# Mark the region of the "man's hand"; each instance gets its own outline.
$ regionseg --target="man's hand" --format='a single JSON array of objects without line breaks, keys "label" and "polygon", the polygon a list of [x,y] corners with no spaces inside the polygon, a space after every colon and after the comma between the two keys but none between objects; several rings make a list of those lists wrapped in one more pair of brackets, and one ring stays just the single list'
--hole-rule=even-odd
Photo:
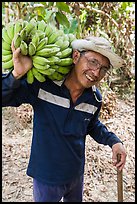
[{"label": "man's hand", "polygon": [[[122,170],[124,166],[126,161],[126,157],[127,155],[124,147],[122,143],[117,143],[112,146],[112,151],[113,155],[112,156],[113,165],[117,167],[120,171]],[[121,155],[121,159],[117,164],[117,155],[120,154]]]},{"label": "man's hand", "polygon": [[13,54],[13,60],[14,68],[12,72],[13,76],[17,79],[21,78],[24,75],[28,72],[28,70],[32,68],[32,60],[29,56],[25,56],[21,54],[20,49],[20,48],[15,49],[13,40],[12,43],[12,45],[11,46]]}]

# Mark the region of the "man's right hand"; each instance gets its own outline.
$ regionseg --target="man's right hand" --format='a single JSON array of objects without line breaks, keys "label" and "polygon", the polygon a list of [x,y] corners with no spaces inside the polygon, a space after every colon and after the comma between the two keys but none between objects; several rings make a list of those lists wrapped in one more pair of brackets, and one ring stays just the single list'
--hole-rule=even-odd
[{"label": "man's right hand", "polygon": [[17,79],[21,78],[24,75],[31,69],[33,65],[32,64],[32,59],[28,56],[22,55],[20,51],[20,48],[15,49],[13,40],[12,42],[12,45],[11,46],[13,54],[13,60],[14,68],[12,72],[13,76]]}]

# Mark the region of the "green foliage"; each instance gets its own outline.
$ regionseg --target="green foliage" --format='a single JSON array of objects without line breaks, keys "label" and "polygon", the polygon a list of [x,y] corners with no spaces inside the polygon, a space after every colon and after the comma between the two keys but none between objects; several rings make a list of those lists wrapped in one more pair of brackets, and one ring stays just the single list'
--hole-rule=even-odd
[{"label": "green foliage", "polygon": [[65,13],[64,15],[61,11],[57,11],[59,12],[56,12],[56,18],[59,24],[60,24],[68,28],[70,27],[70,24],[66,16],[65,17]]},{"label": "green foliage", "polygon": [[69,7],[66,3],[62,2],[56,2],[56,6],[60,11],[64,11],[68,13],[71,13]]}]

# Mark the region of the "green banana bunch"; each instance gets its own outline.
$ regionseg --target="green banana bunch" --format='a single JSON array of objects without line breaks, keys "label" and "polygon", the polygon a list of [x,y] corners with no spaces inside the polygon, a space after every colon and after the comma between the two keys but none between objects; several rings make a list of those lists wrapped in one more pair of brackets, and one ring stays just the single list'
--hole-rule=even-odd
[{"label": "green banana bunch", "polygon": [[56,70],[53,74],[48,76],[48,78],[52,79],[50,80],[55,80],[59,81],[64,79],[64,75],[59,73],[58,73]]},{"label": "green banana bunch", "polygon": [[61,37],[59,36],[56,41],[55,44],[60,47],[62,46],[64,42],[63,37]]},{"label": "green banana bunch", "polygon": [[43,74],[42,74],[39,72],[38,71],[36,68],[32,67],[32,72],[35,78],[40,82],[45,82],[46,80],[46,79]]},{"label": "green banana bunch", "polygon": [[37,51],[42,50],[40,49],[44,48],[45,45],[47,45],[48,39],[47,37],[43,37],[45,38],[41,39],[37,47],[36,48]]},{"label": "green banana bunch", "polygon": [[27,37],[26,29],[24,28],[23,28],[20,33],[20,36],[22,40],[26,41]]},{"label": "green banana bunch", "polygon": [[31,40],[32,42],[36,47],[36,49],[39,44],[40,39],[38,34],[37,33],[33,35],[32,36]]},{"label": "green banana bunch", "polygon": [[4,27],[2,30],[2,37],[6,43],[10,44],[10,46],[12,41],[9,37],[7,31],[8,30]]},{"label": "green banana bunch", "polygon": [[31,68],[27,73],[27,81],[30,85],[31,84],[34,82],[34,76]]},{"label": "green banana bunch", "polygon": [[63,34],[63,31],[59,30],[61,31],[57,31],[57,29],[55,29],[55,31],[54,29],[52,33],[49,37],[48,40],[48,44],[52,44],[55,43],[57,38]]},{"label": "green banana bunch", "polygon": [[56,71],[62,74],[68,74],[72,68],[71,66],[66,66],[62,67],[64,66],[59,66],[57,70]]},{"label": "green banana bunch", "polygon": [[50,60],[49,62],[48,58],[43,57],[35,55],[33,56],[32,57],[33,63],[39,64],[40,65],[44,65],[49,64]]},{"label": "green banana bunch", "polygon": [[68,40],[65,40],[63,44],[60,49],[61,51],[69,47],[69,43],[70,44]]},{"label": "green banana bunch", "polygon": [[13,40],[14,36],[14,30],[15,24],[12,22],[11,22],[7,24],[6,27],[7,33],[10,39]]},{"label": "green banana bunch", "polygon": [[54,55],[55,54],[59,51],[60,51],[60,48],[56,47],[52,48],[46,48],[39,50],[41,51],[36,51],[36,55],[45,57],[49,57]]},{"label": "green banana bunch", "polygon": [[76,39],[77,38],[73,35],[75,34],[70,33],[68,34],[70,45],[72,41]]},{"label": "green banana bunch", "polygon": [[49,68],[50,66],[51,65],[45,64],[46,65],[41,65],[37,63],[36,64],[33,60],[33,66],[37,69],[39,69],[44,70]]},{"label": "green banana bunch", "polygon": [[57,65],[63,66],[67,66],[72,65],[73,61],[72,58],[62,58],[64,59],[59,59],[61,60],[57,62]]},{"label": "green banana bunch", "polygon": [[45,24],[44,20],[40,20],[42,21],[38,21],[37,25],[37,29],[43,31],[44,32],[46,28],[46,22]]},{"label": "green banana bunch", "polygon": [[23,40],[22,39],[20,46],[21,51],[22,55],[27,55],[28,53],[28,47],[27,43]]},{"label": "green banana bunch", "polygon": [[22,40],[20,34],[21,33],[17,33],[14,38],[14,45],[16,49],[19,47],[20,47],[21,41]]},{"label": "green banana bunch", "polygon": [[30,33],[33,37],[34,34],[37,34],[39,36],[39,40],[44,39],[42,38],[46,37],[45,32],[44,32],[40,30],[35,30],[35,29]]},{"label": "green banana bunch", "polygon": [[60,58],[65,58],[71,55],[72,51],[72,48],[71,47],[67,47],[67,48],[62,51],[61,50],[61,54]]},{"label": "green banana bunch", "polygon": [[23,22],[20,20],[19,20],[15,22],[14,31],[14,36],[19,33],[20,33],[20,32],[23,28]]},{"label": "green banana bunch", "polygon": [[46,70],[41,69],[37,69],[38,71],[39,72],[44,75],[48,75],[46,76],[52,75],[55,71],[55,69],[50,68],[48,69],[44,69]]},{"label": "green banana bunch", "polygon": [[2,56],[4,55],[8,55],[13,53],[12,52],[11,50],[6,50],[2,48]]},{"label": "green banana bunch", "polygon": [[8,60],[10,61],[2,62],[2,68],[5,69],[9,69],[13,67],[13,60],[12,59]]},{"label": "green banana bunch", "polygon": [[35,23],[33,22],[28,22],[25,27],[26,31],[26,34],[29,35],[35,27]]},{"label": "green banana bunch", "polygon": [[12,40],[14,41],[14,45],[16,49],[20,46],[21,54],[26,55],[32,58],[32,62],[33,64],[31,69],[27,73],[26,78],[28,83],[31,84],[33,83],[35,77],[39,82],[43,82],[46,80],[46,76],[52,80],[62,80],[71,70],[73,61],[71,56],[72,52],[71,42],[77,38],[71,33],[66,35],[63,30],[59,30],[54,26],[50,24],[45,24],[44,20],[40,20],[36,21],[33,17],[30,21],[17,20],[17,21],[6,24],[2,31],[2,69],[9,70],[13,68],[12,52],[11,47]]},{"label": "green banana bunch", "polygon": [[2,39],[2,49],[4,50],[11,51],[11,45],[7,43],[7,42]]},{"label": "green banana bunch", "polygon": [[56,63],[60,61],[59,57],[55,56],[50,56],[52,57],[47,58],[49,62],[49,66],[50,65],[58,64]]},{"label": "green banana bunch", "polygon": [[48,38],[52,33],[53,29],[51,25],[49,24],[47,24],[45,30],[45,34]]},{"label": "green banana bunch", "polygon": [[13,55],[11,54],[7,54],[9,55],[2,55],[2,62],[6,62],[10,60],[11,60]]},{"label": "green banana bunch", "polygon": [[30,56],[34,55],[36,52],[36,47],[34,43],[32,42],[30,42],[28,46],[28,51]]}]

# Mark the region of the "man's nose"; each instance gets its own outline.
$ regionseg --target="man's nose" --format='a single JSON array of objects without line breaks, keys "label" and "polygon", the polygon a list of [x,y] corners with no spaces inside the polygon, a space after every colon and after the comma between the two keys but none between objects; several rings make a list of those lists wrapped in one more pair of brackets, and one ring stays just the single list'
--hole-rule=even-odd
[{"label": "man's nose", "polygon": [[92,70],[93,75],[97,78],[100,76],[100,68],[96,68],[98,69]]}]

